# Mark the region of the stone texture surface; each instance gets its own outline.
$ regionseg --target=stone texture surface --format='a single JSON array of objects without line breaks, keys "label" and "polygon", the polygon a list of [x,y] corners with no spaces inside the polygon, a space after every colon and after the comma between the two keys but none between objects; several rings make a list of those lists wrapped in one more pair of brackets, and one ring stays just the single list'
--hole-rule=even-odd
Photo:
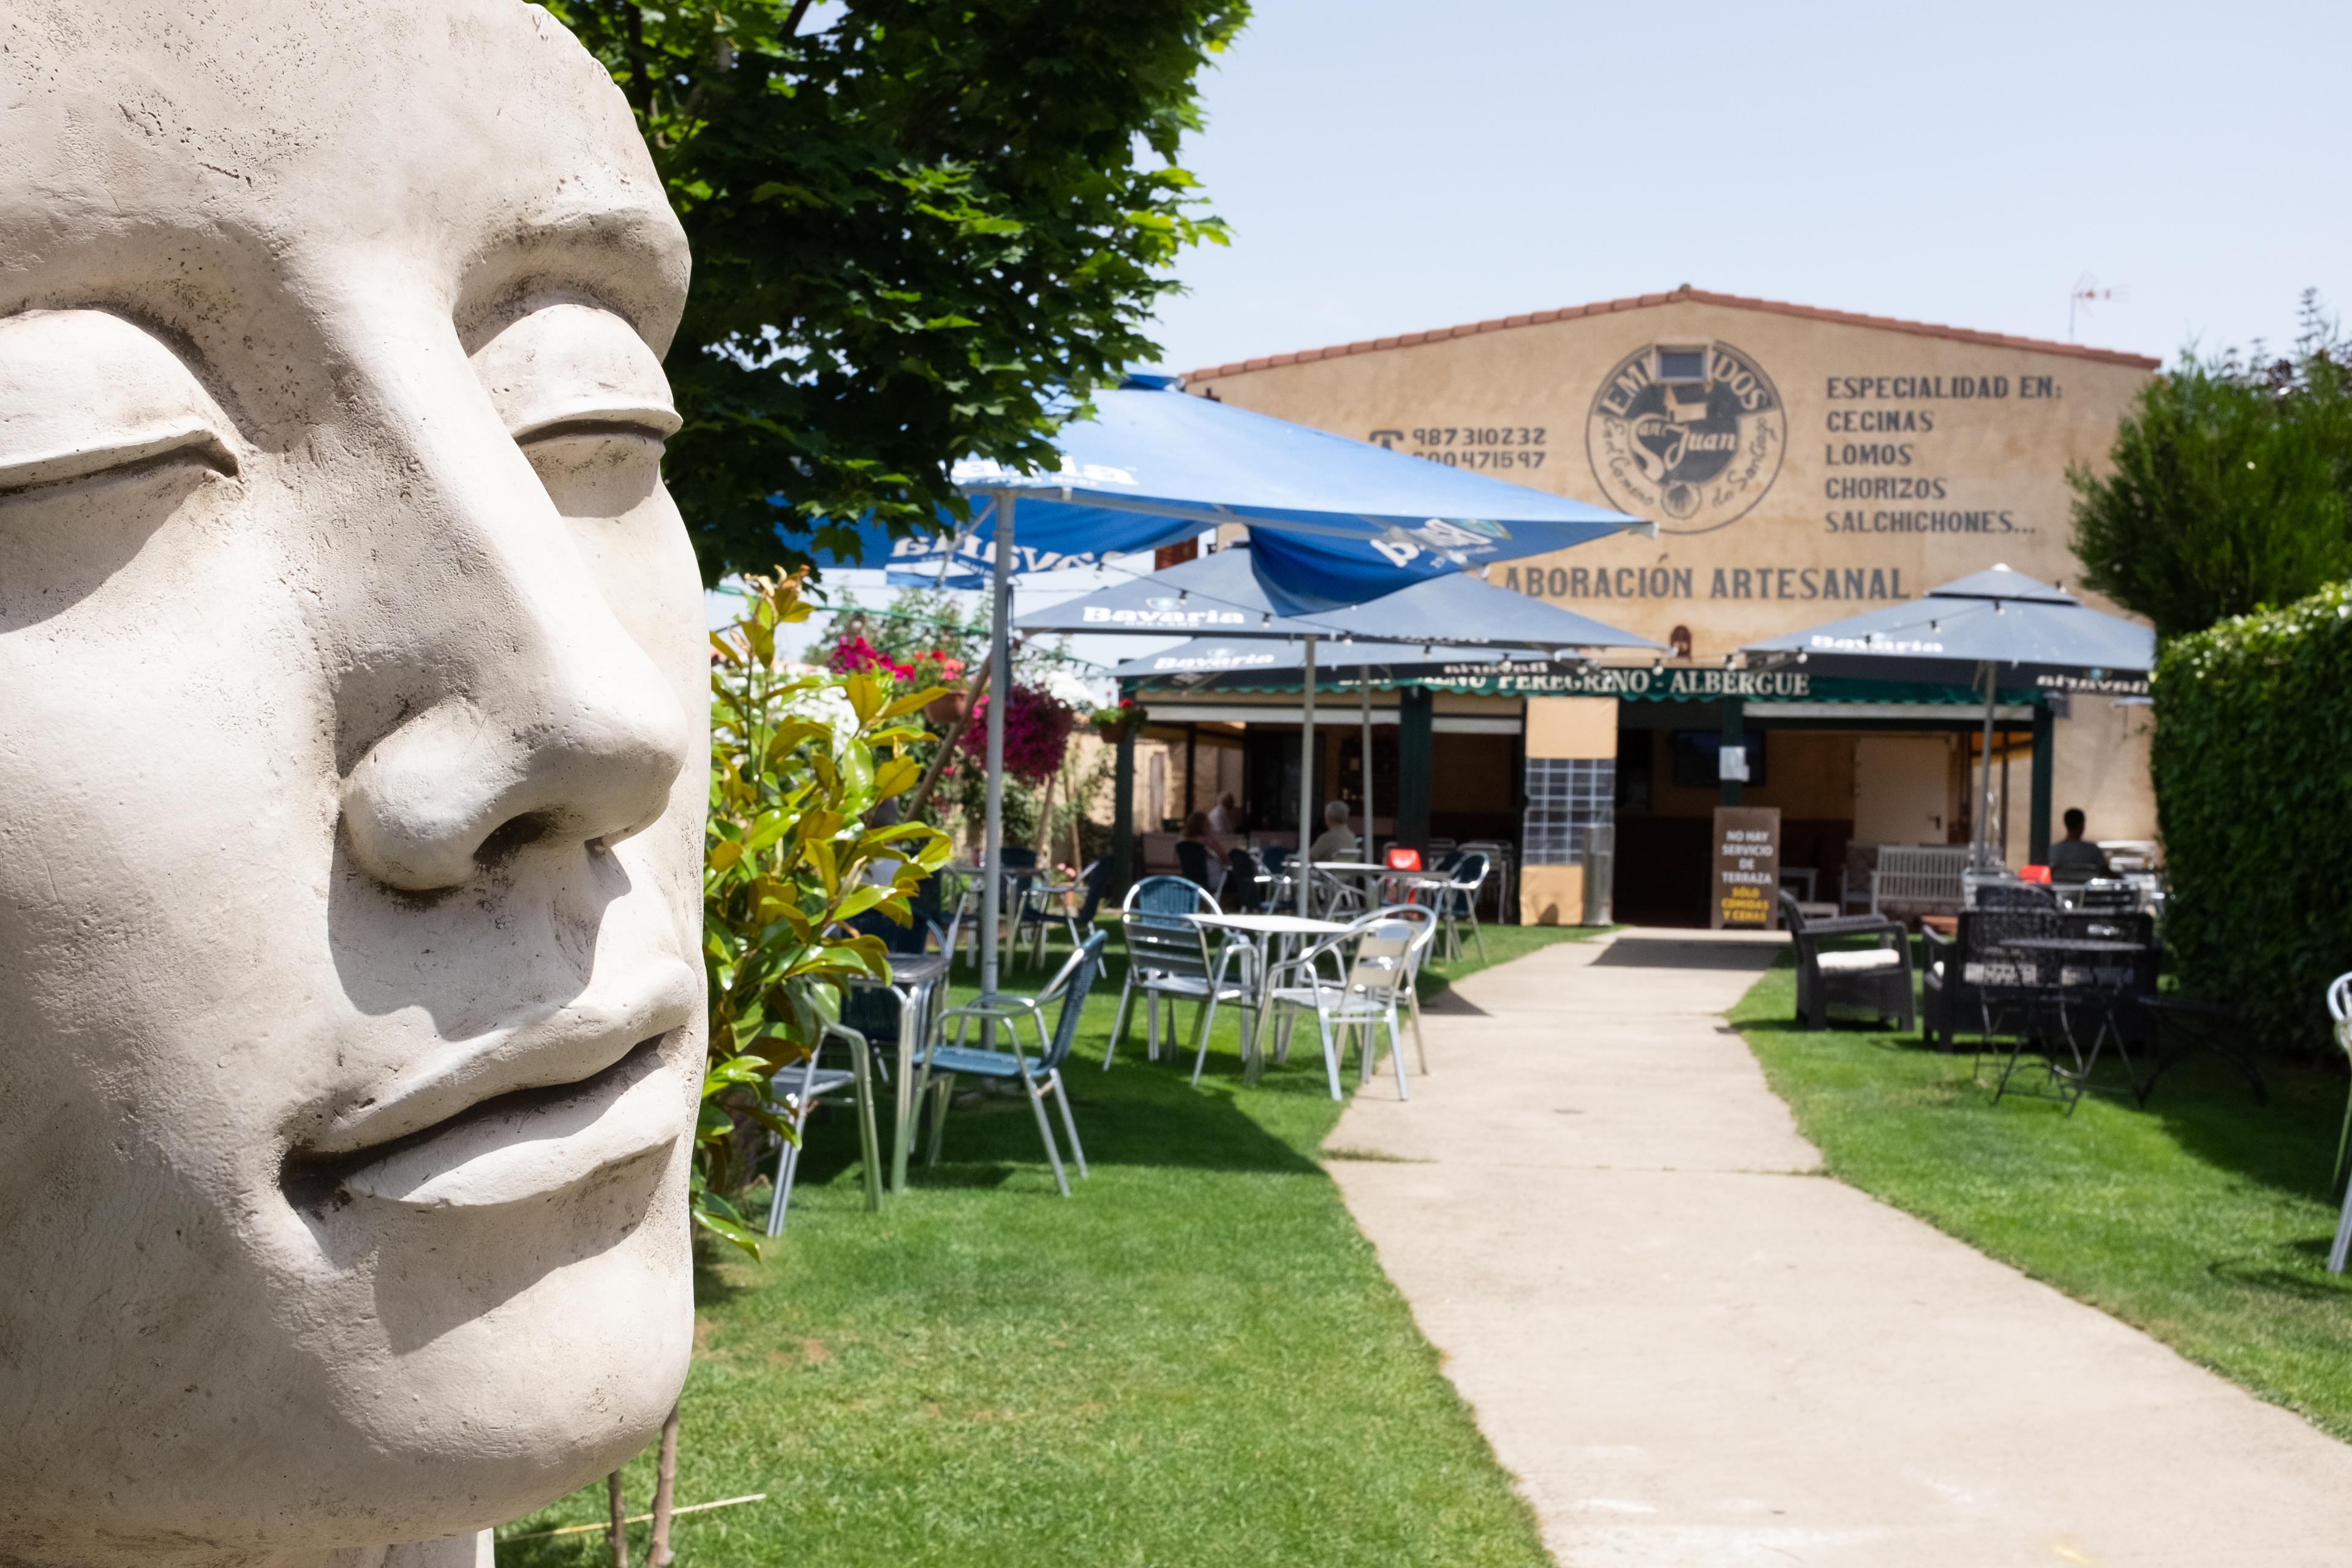
[{"label": "stone texture surface", "polygon": [[2000,1563],[2336,1564],[2352,1547],[2352,1450],[2122,1325],[1820,1173],[1819,1160],[1721,1016],[1772,957],[1771,939],[1636,931],[1604,943],[1561,945],[1468,979],[1429,1018],[1433,1075],[1412,1080],[1409,1104],[1375,1077],[1328,1141],[1335,1178],[1500,1457],[1537,1508],[1550,1551],[1568,1568],[1748,1568],[1748,1564],[1979,1568]]},{"label": "stone texture surface", "polygon": [[688,286],[687,246],[620,90],[551,15],[512,0],[320,5],[303,0],[0,0],[0,1561],[51,1568],[473,1563],[482,1531],[598,1476],[642,1447],[677,1396],[692,1342],[687,1174],[703,1051],[700,891],[709,670],[698,570],[659,468],[677,420],[660,363]]}]

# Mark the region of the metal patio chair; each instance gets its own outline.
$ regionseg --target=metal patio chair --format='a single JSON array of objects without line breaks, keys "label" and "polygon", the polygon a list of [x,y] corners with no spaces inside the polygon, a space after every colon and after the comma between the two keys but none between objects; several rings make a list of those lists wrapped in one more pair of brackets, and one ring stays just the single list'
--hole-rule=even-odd
[{"label": "metal patio chair", "polygon": [[[2338,975],[2329,985],[2326,998],[2338,1044],[2352,1059],[2352,972]],[[2345,1272],[2348,1252],[2352,1252],[2352,1189],[2347,1189],[2327,1260],[2328,1271],[2339,1275]],[[2330,1188],[2343,1178],[2347,1145],[2352,1140],[2352,1097],[2348,1097],[2345,1121]]]},{"label": "metal patio chair", "polygon": [[1221,901],[1230,909],[1241,911],[1255,911],[1263,909],[1268,877],[1255,856],[1246,847],[1236,845],[1228,848],[1226,856],[1226,880],[1221,893]]},{"label": "metal patio chair", "polygon": [[1372,1028],[1385,1027],[1400,1100],[1409,1100],[1396,1009],[1412,974],[1412,952],[1417,934],[1412,923],[1374,915],[1365,917],[1272,969],[1267,994],[1273,1008],[1316,1016],[1331,1098],[1342,1099],[1339,1072],[1349,1029],[1357,1031],[1360,1083],[1368,1081],[1376,1048]]},{"label": "metal patio chair", "polygon": [[1159,1010],[1161,997],[1168,998],[1172,1048],[1177,1003],[1189,1000],[1196,1005],[1195,1032],[1199,1057],[1193,1078],[1197,1082],[1218,1003],[1254,1003],[1253,973],[1228,978],[1234,955],[1250,950],[1229,942],[1218,942],[1213,952],[1209,931],[1192,917],[1218,910],[1206,890],[1184,877],[1154,877],[1137,883],[1127,897],[1123,924],[1129,963],[1118,1006],[1105,1049],[1104,1070],[1109,1070],[1136,993],[1143,994],[1147,1029],[1147,1059],[1158,1060],[1160,1046]]},{"label": "metal patio chair", "polygon": [[[1034,883],[1028,888],[1016,913],[1011,951],[1017,952],[1025,935],[1033,942],[1031,962],[1043,966],[1048,930],[1058,921],[1069,933],[1073,949],[1082,944],[1086,934],[1091,932],[1112,870],[1108,857],[1101,857],[1087,864],[1076,879],[1066,883]],[[1073,911],[1071,900],[1084,894],[1084,904]]]},{"label": "metal patio chair", "polygon": [[1181,874],[1207,891],[1213,900],[1217,898],[1225,876],[1225,868],[1207,845],[1194,840],[1181,839],[1174,847]]},{"label": "metal patio chair", "polygon": [[1415,1041],[1419,1073],[1426,1078],[1430,1071],[1422,1028],[1422,1015],[1417,988],[1418,973],[1434,947],[1440,921],[1436,911],[1424,904],[1402,903],[1385,906],[1372,911],[1370,918],[1401,921],[1414,928],[1415,934],[1409,954],[1408,972],[1402,985]]},{"label": "metal patio chair", "polygon": [[[915,1103],[920,1105],[926,1093],[937,1093],[927,1163],[940,1163],[947,1116],[959,1076],[1020,1084],[1028,1099],[1060,1193],[1066,1199],[1072,1193],[1044,1101],[1049,1095],[1055,1100],[1079,1176],[1089,1173],[1060,1069],[1069,1055],[1085,1002],[1098,972],[1107,933],[1097,931],[1074,952],[1042,992],[1031,996],[1001,993],[985,994],[947,1014],[958,1026],[955,1044],[936,1044],[926,1053]],[[1005,1031],[1009,1051],[964,1046],[965,1026],[976,1020]],[[1028,1056],[1021,1041],[1020,1024],[1025,1020],[1037,1030],[1038,1055]],[[1058,1000],[1061,1006],[1050,1036],[1045,1024],[1045,1008]]]},{"label": "metal patio chair", "polygon": [[1458,922],[1468,921],[1482,963],[1488,961],[1475,907],[1489,873],[1490,862],[1482,851],[1463,851],[1448,868],[1452,879],[1437,888],[1438,908],[1444,925],[1449,962],[1462,958]]},{"label": "metal patio chair", "polygon": [[[882,1208],[882,1163],[872,1088],[873,1054],[866,1037],[856,1028],[830,1020],[822,1026],[818,1046],[799,1064],[781,1068],[772,1079],[771,1098],[783,1105],[793,1134],[781,1141],[765,1235],[777,1237],[783,1229],[802,1151],[802,1138],[812,1112],[821,1099],[845,1089],[852,1091],[858,1129],[868,1210]],[[827,1045],[840,1045],[848,1054],[847,1067],[824,1067],[821,1061]]]}]

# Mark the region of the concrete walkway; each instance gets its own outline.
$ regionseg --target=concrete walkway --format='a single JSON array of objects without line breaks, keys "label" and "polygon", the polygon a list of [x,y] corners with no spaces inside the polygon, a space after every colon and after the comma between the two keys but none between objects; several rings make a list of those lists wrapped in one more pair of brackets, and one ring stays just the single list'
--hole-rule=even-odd
[{"label": "concrete walkway", "polygon": [[1409,1105],[1378,1077],[1350,1108],[1326,1146],[1346,1200],[1541,1520],[1549,1548],[1569,1568],[1829,1564],[1845,1568],[1991,1568],[2000,1564],[2336,1565],[2352,1562],[2352,1451],[2146,1337],[1820,1173],[1818,1159],[1721,1014],[1771,959],[1775,942],[1646,931],[1550,950],[1467,979],[1428,1020],[1433,1076],[1413,1079]]}]

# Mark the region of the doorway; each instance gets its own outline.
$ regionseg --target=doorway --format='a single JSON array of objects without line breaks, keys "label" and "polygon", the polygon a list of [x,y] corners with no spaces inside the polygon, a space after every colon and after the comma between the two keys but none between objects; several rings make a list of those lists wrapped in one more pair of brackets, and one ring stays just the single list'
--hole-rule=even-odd
[{"label": "doorway", "polygon": [[1953,749],[1948,736],[1866,736],[1855,740],[1853,843],[1867,845],[1933,845],[1948,843],[1951,809],[1951,766]]}]

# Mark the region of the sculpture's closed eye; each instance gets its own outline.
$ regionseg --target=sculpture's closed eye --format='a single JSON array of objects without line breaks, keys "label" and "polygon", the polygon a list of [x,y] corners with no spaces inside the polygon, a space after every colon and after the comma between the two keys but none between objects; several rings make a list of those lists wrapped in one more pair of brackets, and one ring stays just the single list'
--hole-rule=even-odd
[{"label": "sculpture's closed eye", "polygon": [[560,512],[574,519],[620,520],[644,503],[657,485],[663,440],[680,427],[659,361],[624,318],[595,306],[565,300],[547,303],[520,317],[474,351],[471,363],[512,436],[526,454]]},{"label": "sculpture's closed eye", "polygon": [[544,305],[512,322],[472,353],[473,363],[515,440],[522,444],[573,433],[603,431],[660,441],[680,426],[659,361],[630,325],[617,315],[594,306],[564,301]]},{"label": "sculpture's closed eye", "polygon": [[224,473],[236,472],[231,424],[177,354],[156,337],[118,315],[92,310],[28,311],[0,320],[0,502],[16,492],[73,481],[138,465],[175,458],[202,462]]}]

